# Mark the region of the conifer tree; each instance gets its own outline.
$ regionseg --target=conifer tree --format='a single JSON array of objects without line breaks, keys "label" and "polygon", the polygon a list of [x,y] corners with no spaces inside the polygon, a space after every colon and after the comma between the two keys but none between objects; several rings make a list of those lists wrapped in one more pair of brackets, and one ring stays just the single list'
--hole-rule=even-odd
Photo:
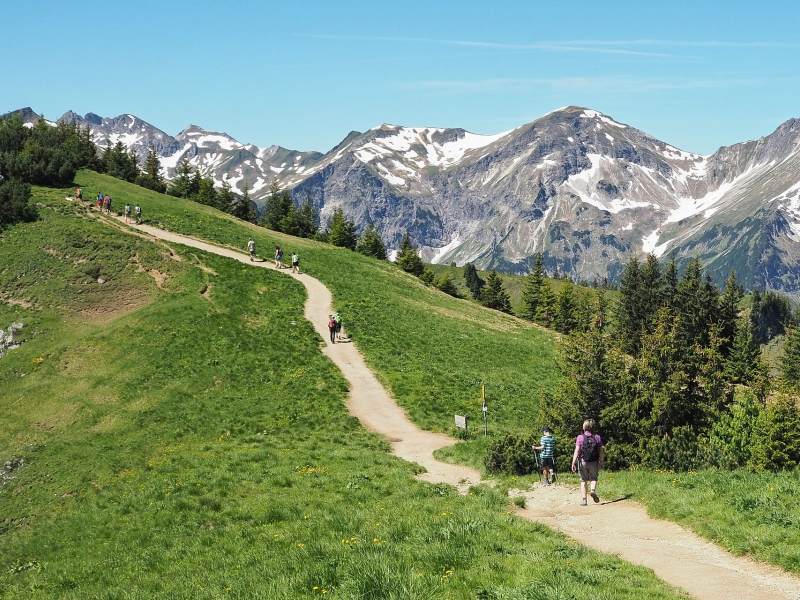
[{"label": "conifer tree", "polygon": [[543,263],[543,258],[541,253],[537,253],[533,270],[527,275],[522,294],[523,306],[523,316],[528,319],[535,320],[540,302],[543,288],[547,283]]},{"label": "conifer tree", "polygon": [[297,211],[296,219],[297,227],[297,235],[308,238],[312,237],[318,232],[319,226],[319,216],[313,204],[309,198],[306,198],[302,205]]},{"label": "conifer tree", "polygon": [[677,305],[678,271],[675,259],[672,259],[667,266],[663,273],[662,296],[662,300],[661,304],[675,310]]},{"label": "conifer tree", "polygon": [[334,212],[328,227],[328,242],[336,246],[345,247],[351,249],[355,249],[357,240],[355,230],[355,224],[346,218],[341,207],[337,207]]},{"label": "conifer tree", "polygon": [[231,214],[240,219],[251,222],[255,222],[255,213],[251,204],[249,192],[249,187],[247,182],[245,179],[243,194],[240,196],[236,196],[231,206]]},{"label": "conifer tree", "polygon": [[554,323],[556,330],[562,333],[568,333],[574,330],[578,326],[577,310],[577,306],[574,289],[574,286],[571,281],[567,280],[560,289],[557,296]]},{"label": "conifer tree", "polygon": [[639,298],[638,302],[642,327],[647,331],[651,331],[654,318],[658,309],[664,301],[664,281],[661,272],[660,266],[657,259],[653,254],[649,254],[644,264],[640,266],[638,292]]},{"label": "conifer tree", "polygon": [[458,289],[453,281],[451,277],[448,273],[443,273],[435,280],[434,285],[441,291],[451,296],[458,297],[460,296]]},{"label": "conifer tree", "polygon": [[286,221],[287,216],[293,207],[293,202],[290,193],[286,190],[281,190],[274,180],[270,189],[270,193],[266,200],[261,224],[270,229],[277,231],[283,231],[284,225],[290,222],[294,225],[294,218]]},{"label": "conifer tree", "polygon": [[194,175],[194,171],[188,159],[183,157],[178,163],[176,167],[175,176],[172,181],[168,191],[170,195],[184,198],[188,198],[191,194],[192,180]]},{"label": "conifer tree", "polygon": [[212,179],[201,177],[199,184],[198,191],[193,198],[196,202],[212,206],[217,206],[218,201],[217,198],[217,193]]},{"label": "conifer tree", "polygon": [[235,196],[232,191],[230,185],[227,181],[223,181],[222,185],[217,194],[217,208],[224,211],[228,212],[232,211],[232,207],[235,200]]},{"label": "conifer tree", "polygon": [[781,363],[783,377],[786,384],[791,388],[800,389],[800,326],[794,326],[786,333]]},{"label": "conifer tree", "polygon": [[356,246],[356,251],[367,256],[372,256],[384,261],[387,257],[386,248],[376,228],[370,223],[364,230],[361,235]]},{"label": "conifer tree", "polygon": [[626,265],[620,280],[620,298],[617,309],[617,322],[621,347],[624,351],[635,354],[639,350],[643,326],[643,319],[641,303],[641,297],[640,266],[638,260],[634,255]]},{"label": "conifer tree", "polygon": [[502,283],[502,280],[496,271],[491,271],[487,277],[485,285],[481,293],[481,303],[485,306],[507,313],[511,312],[510,298]]},{"label": "conifer tree", "polygon": [[544,284],[539,293],[539,299],[536,312],[535,321],[546,327],[552,327],[556,316],[556,298],[549,281],[545,280]]},{"label": "conifer tree", "polygon": [[480,298],[481,291],[485,284],[485,282],[479,275],[473,263],[467,263],[464,267],[464,277],[466,285],[474,299],[479,300]]},{"label": "conifer tree", "polygon": [[736,327],[739,311],[739,304],[742,298],[743,293],[741,287],[738,285],[735,272],[731,272],[726,281],[724,290],[719,300],[719,308],[717,321],[720,325],[720,335],[724,340],[722,347],[723,354],[727,355],[732,347],[734,338],[736,334]]},{"label": "conifer tree", "polygon": [[734,339],[729,352],[725,370],[727,376],[731,382],[747,384],[752,380],[755,374],[760,355],[759,345],[754,337],[752,323],[749,318],[741,318],[737,320]]},{"label": "conifer tree", "polygon": [[688,346],[692,346],[698,338],[702,337],[706,323],[705,319],[706,311],[703,305],[704,299],[704,284],[700,259],[692,259],[689,263],[683,277],[678,285],[677,298],[678,312],[680,316],[681,337]]},{"label": "conifer tree", "polygon": [[402,239],[400,248],[395,261],[398,266],[405,271],[415,275],[419,277],[424,273],[425,267],[418,253],[416,248],[411,241],[407,231]]}]

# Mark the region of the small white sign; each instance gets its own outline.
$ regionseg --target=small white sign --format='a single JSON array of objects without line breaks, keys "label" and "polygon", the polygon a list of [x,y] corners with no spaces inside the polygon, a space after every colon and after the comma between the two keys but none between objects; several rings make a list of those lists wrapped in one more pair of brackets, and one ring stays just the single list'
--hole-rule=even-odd
[{"label": "small white sign", "polygon": [[467,429],[467,425],[468,417],[465,415],[455,415],[455,424],[457,428],[462,429]]}]

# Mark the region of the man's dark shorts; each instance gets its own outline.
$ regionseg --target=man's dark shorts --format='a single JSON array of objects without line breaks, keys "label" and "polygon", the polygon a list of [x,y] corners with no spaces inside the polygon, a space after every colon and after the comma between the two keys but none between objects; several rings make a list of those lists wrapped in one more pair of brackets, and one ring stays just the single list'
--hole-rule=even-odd
[{"label": "man's dark shorts", "polygon": [[578,470],[581,480],[585,482],[590,481],[597,481],[599,473],[599,462],[596,461],[592,462],[587,462],[580,460],[578,466]]},{"label": "man's dark shorts", "polygon": [[554,470],[555,468],[554,458],[552,457],[543,457],[541,458],[542,468],[545,469]]}]

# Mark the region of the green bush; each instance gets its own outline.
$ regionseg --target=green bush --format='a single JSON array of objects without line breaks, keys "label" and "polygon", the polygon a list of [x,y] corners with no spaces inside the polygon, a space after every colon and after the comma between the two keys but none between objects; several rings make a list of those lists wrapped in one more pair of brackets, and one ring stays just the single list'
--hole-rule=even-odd
[{"label": "green bush", "polygon": [[689,426],[680,426],[674,428],[671,435],[651,438],[647,443],[647,462],[650,467],[660,469],[667,469],[675,471],[687,471],[701,467],[703,463],[701,448],[695,431]]},{"label": "green bush", "polygon": [[800,464],[800,444],[798,444],[798,432],[800,432],[800,411],[798,407],[796,398],[785,395],[779,395],[770,402],[760,413],[754,424],[751,459],[751,466],[757,469],[778,470],[792,468]]},{"label": "green bush", "polygon": [[494,473],[499,472],[520,475],[528,474],[536,471],[536,463],[532,447],[539,441],[533,436],[529,435],[507,434],[491,442],[485,462],[487,471]]},{"label": "green bush", "polygon": [[719,417],[712,425],[704,445],[704,453],[710,466],[732,469],[741,467],[749,463],[752,447],[753,427],[761,411],[761,404],[752,389],[744,386],[738,386],[734,393],[734,399],[731,405]]}]

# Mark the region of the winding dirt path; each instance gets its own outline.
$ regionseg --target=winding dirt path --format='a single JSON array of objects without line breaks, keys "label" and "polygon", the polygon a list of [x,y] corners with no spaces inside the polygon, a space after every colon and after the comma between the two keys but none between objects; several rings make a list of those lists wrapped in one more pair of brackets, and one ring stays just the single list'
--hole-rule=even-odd
[{"label": "winding dirt path", "polygon": [[[526,496],[526,508],[516,511],[520,517],[545,524],[592,548],[617,555],[630,562],[650,568],[664,581],[702,600],[800,600],[800,579],[771,566],[732,554],[676,524],[651,518],[642,506],[632,501],[618,500],[587,507],[577,506],[577,492],[566,486],[537,487],[517,494]],[[362,356],[352,343],[330,344],[327,328],[328,315],[332,312],[331,292],[318,280],[306,274],[292,274],[288,268],[280,272],[302,282],[308,294],[303,313],[324,341],[323,352],[340,370],[350,385],[348,409],[369,429],[385,437],[398,457],[419,464],[427,470],[417,478],[430,482],[452,484],[464,494],[470,486],[481,482],[480,474],[471,468],[441,462],[433,458],[433,451],[457,442],[448,436],[421,430],[412,423],[367,366]],[[276,270],[271,261],[251,262],[246,254],[232,249],[146,225],[128,226],[157,239],[181,244],[233,259],[252,266]]]}]

